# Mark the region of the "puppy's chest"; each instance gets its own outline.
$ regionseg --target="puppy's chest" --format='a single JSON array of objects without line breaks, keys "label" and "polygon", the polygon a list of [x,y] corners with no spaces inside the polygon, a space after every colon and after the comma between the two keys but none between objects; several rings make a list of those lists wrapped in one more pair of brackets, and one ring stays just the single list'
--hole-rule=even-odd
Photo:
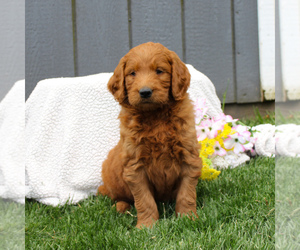
[{"label": "puppy's chest", "polygon": [[[149,164],[154,161],[165,159],[167,159],[170,161],[176,161],[174,162],[180,161],[176,154],[176,148],[178,148],[181,143],[179,139],[173,131],[163,131],[165,132],[160,132],[146,136],[142,137],[140,142],[137,143],[137,149],[139,149],[141,153],[140,158],[144,159]],[[165,163],[161,163],[162,165],[167,164]]]},{"label": "puppy's chest", "polygon": [[[151,124],[145,124],[140,130],[135,133],[135,141],[136,147],[140,149],[143,153],[142,158],[146,158],[157,159],[163,156],[172,159],[177,158],[174,152],[176,148],[182,145],[181,140],[180,131],[176,130],[175,126],[172,125],[172,123],[162,122]],[[146,157],[147,154],[150,157]]]},{"label": "puppy's chest", "polygon": [[152,127],[148,127],[136,134],[136,155],[146,172],[150,181],[159,190],[165,192],[171,192],[174,185],[180,176],[182,163],[181,154],[182,145],[180,131],[178,131],[171,125],[165,123],[161,123]]}]

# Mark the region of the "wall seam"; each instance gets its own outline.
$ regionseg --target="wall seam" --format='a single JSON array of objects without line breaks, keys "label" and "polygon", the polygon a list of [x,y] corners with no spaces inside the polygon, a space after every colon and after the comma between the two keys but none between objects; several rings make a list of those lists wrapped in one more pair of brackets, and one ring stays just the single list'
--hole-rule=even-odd
[{"label": "wall seam", "polygon": [[181,26],[182,32],[181,30],[182,36],[182,51],[183,61],[186,62],[186,43],[185,39],[186,41],[185,28],[185,10],[184,6],[185,6],[184,0],[181,0]]},{"label": "wall seam", "polygon": [[132,23],[131,8],[131,0],[127,0],[128,16],[128,33],[129,45],[129,49],[131,49],[133,45],[132,42]]},{"label": "wall seam", "polygon": [[236,103],[238,102],[237,93],[237,75],[236,58],[236,44],[235,27],[235,15],[234,0],[231,0],[231,21],[232,45],[232,51],[233,57],[232,55],[233,61],[233,78],[234,94],[234,98]]},{"label": "wall seam", "polygon": [[72,25],[73,43],[73,51],[74,69],[74,75],[77,76],[78,76],[78,53],[77,36],[77,23],[76,6],[76,0],[71,0],[72,6]]}]

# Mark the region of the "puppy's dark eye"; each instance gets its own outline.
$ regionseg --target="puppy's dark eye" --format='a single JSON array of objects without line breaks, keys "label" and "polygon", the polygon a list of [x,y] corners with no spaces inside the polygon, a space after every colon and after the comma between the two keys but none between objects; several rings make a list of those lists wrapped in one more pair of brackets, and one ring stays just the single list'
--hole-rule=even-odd
[{"label": "puppy's dark eye", "polygon": [[136,74],[135,70],[134,72],[133,70],[130,74],[131,76],[135,76]]},{"label": "puppy's dark eye", "polygon": [[163,73],[163,71],[159,69],[156,69],[156,74],[158,74],[158,75]]}]

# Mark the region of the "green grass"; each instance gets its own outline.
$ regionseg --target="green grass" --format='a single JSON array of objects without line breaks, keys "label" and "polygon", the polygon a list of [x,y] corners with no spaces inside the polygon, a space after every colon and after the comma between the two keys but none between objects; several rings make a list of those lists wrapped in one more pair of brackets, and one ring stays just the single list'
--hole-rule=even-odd
[{"label": "green grass", "polygon": [[275,124],[275,112],[266,112],[266,115],[261,115],[258,109],[254,107],[253,110],[255,117],[255,119],[244,118],[240,120],[243,124],[245,124],[250,127],[255,126],[262,124]]},{"label": "green grass", "polygon": [[113,204],[110,199],[103,197],[91,197],[75,205],[67,205],[60,207],[51,207],[32,201],[26,201],[26,248],[31,249],[124,249],[207,249],[246,249],[274,249],[275,219],[275,159],[259,157],[250,161],[247,165],[233,169],[224,169],[218,179],[214,181],[200,181],[197,187],[197,211],[199,218],[194,221],[184,218],[175,218],[175,203],[158,203],[160,219],[157,225],[150,229],[139,230],[135,228],[136,220],[136,209],[132,209],[129,214],[120,214],[111,208]]},{"label": "green grass", "polygon": [[[300,178],[300,158],[282,157],[276,157],[276,169],[275,173],[276,183],[275,191],[276,197],[276,236],[276,249],[300,249]],[[276,125],[286,124],[291,123],[299,125],[300,123],[300,112],[291,111],[287,113],[282,113],[280,109],[276,109]]]},{"label": "green grass", "polygon": [[24,234],[25,222],[25,206],[21,204],[1,199],[0,200],[0,249],[23,249],[25,245],[25,238]]},{"label": "green grass", "polygon": [[280,109],[276,109],[275,114],[276,112],[276,125],[284,124],[288,124],[291,123],[299,125],[300,123],[300,112],[289,112],[288,114],[282,113]]},{"label": "green grass", "polygon": [[[32,200],[27,200],[25,205],[26,219],[25,235],[26,239],[26,249],[158,249],[275,249],[275,158],[256,157],[243,166],[232,169],[223,170],[218,178],[213,181],[199,181],[197,188],[197,212],[200,217],[192,221],[185,217],[181,218],[175,218],[175,202],[158,203],[160,218],[157,224],[151,229],[137,230],[135,226],[137,221],[135,208],[132,208],[128,214],[120,214],[110,207],[114,204],[108,197],[91,197],[75,205],[66,205],[59,207],[53,207],[44,205]],[[274,123],[274,112],[264,117],[257,115],[255,119],[241,121],[252,126],[262,123]]]},{"label": "green grass", "polygon": [[276,247],[279,249],[300,249],[300,181],[300,158],[281,157],[277,157],[276,162]]}]

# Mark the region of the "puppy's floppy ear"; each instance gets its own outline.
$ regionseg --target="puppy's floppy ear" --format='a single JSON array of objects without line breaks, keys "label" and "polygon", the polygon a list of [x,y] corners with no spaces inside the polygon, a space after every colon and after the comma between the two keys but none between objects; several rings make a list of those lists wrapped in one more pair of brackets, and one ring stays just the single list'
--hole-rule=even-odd
[{"label": "puppy's floppy ear", "polygon": [[115,68],[114,73],[110,79],[107,86],[108,86],[109,91],[112,93],[115,98],[120,104],[123,103],[126,97],[125,80],[124,70],[125,68],[125,59],[123,56],[120,61],[117,67]]},{"label": "puppy's floppy ear", "polygon": [[185,64],[183,63],[175,52],[171,51],[171,55],[172,75],[172,94],[174,98],[174,99],[178,101],[183,99],[188,88],[190,84],[190,74]]}]

